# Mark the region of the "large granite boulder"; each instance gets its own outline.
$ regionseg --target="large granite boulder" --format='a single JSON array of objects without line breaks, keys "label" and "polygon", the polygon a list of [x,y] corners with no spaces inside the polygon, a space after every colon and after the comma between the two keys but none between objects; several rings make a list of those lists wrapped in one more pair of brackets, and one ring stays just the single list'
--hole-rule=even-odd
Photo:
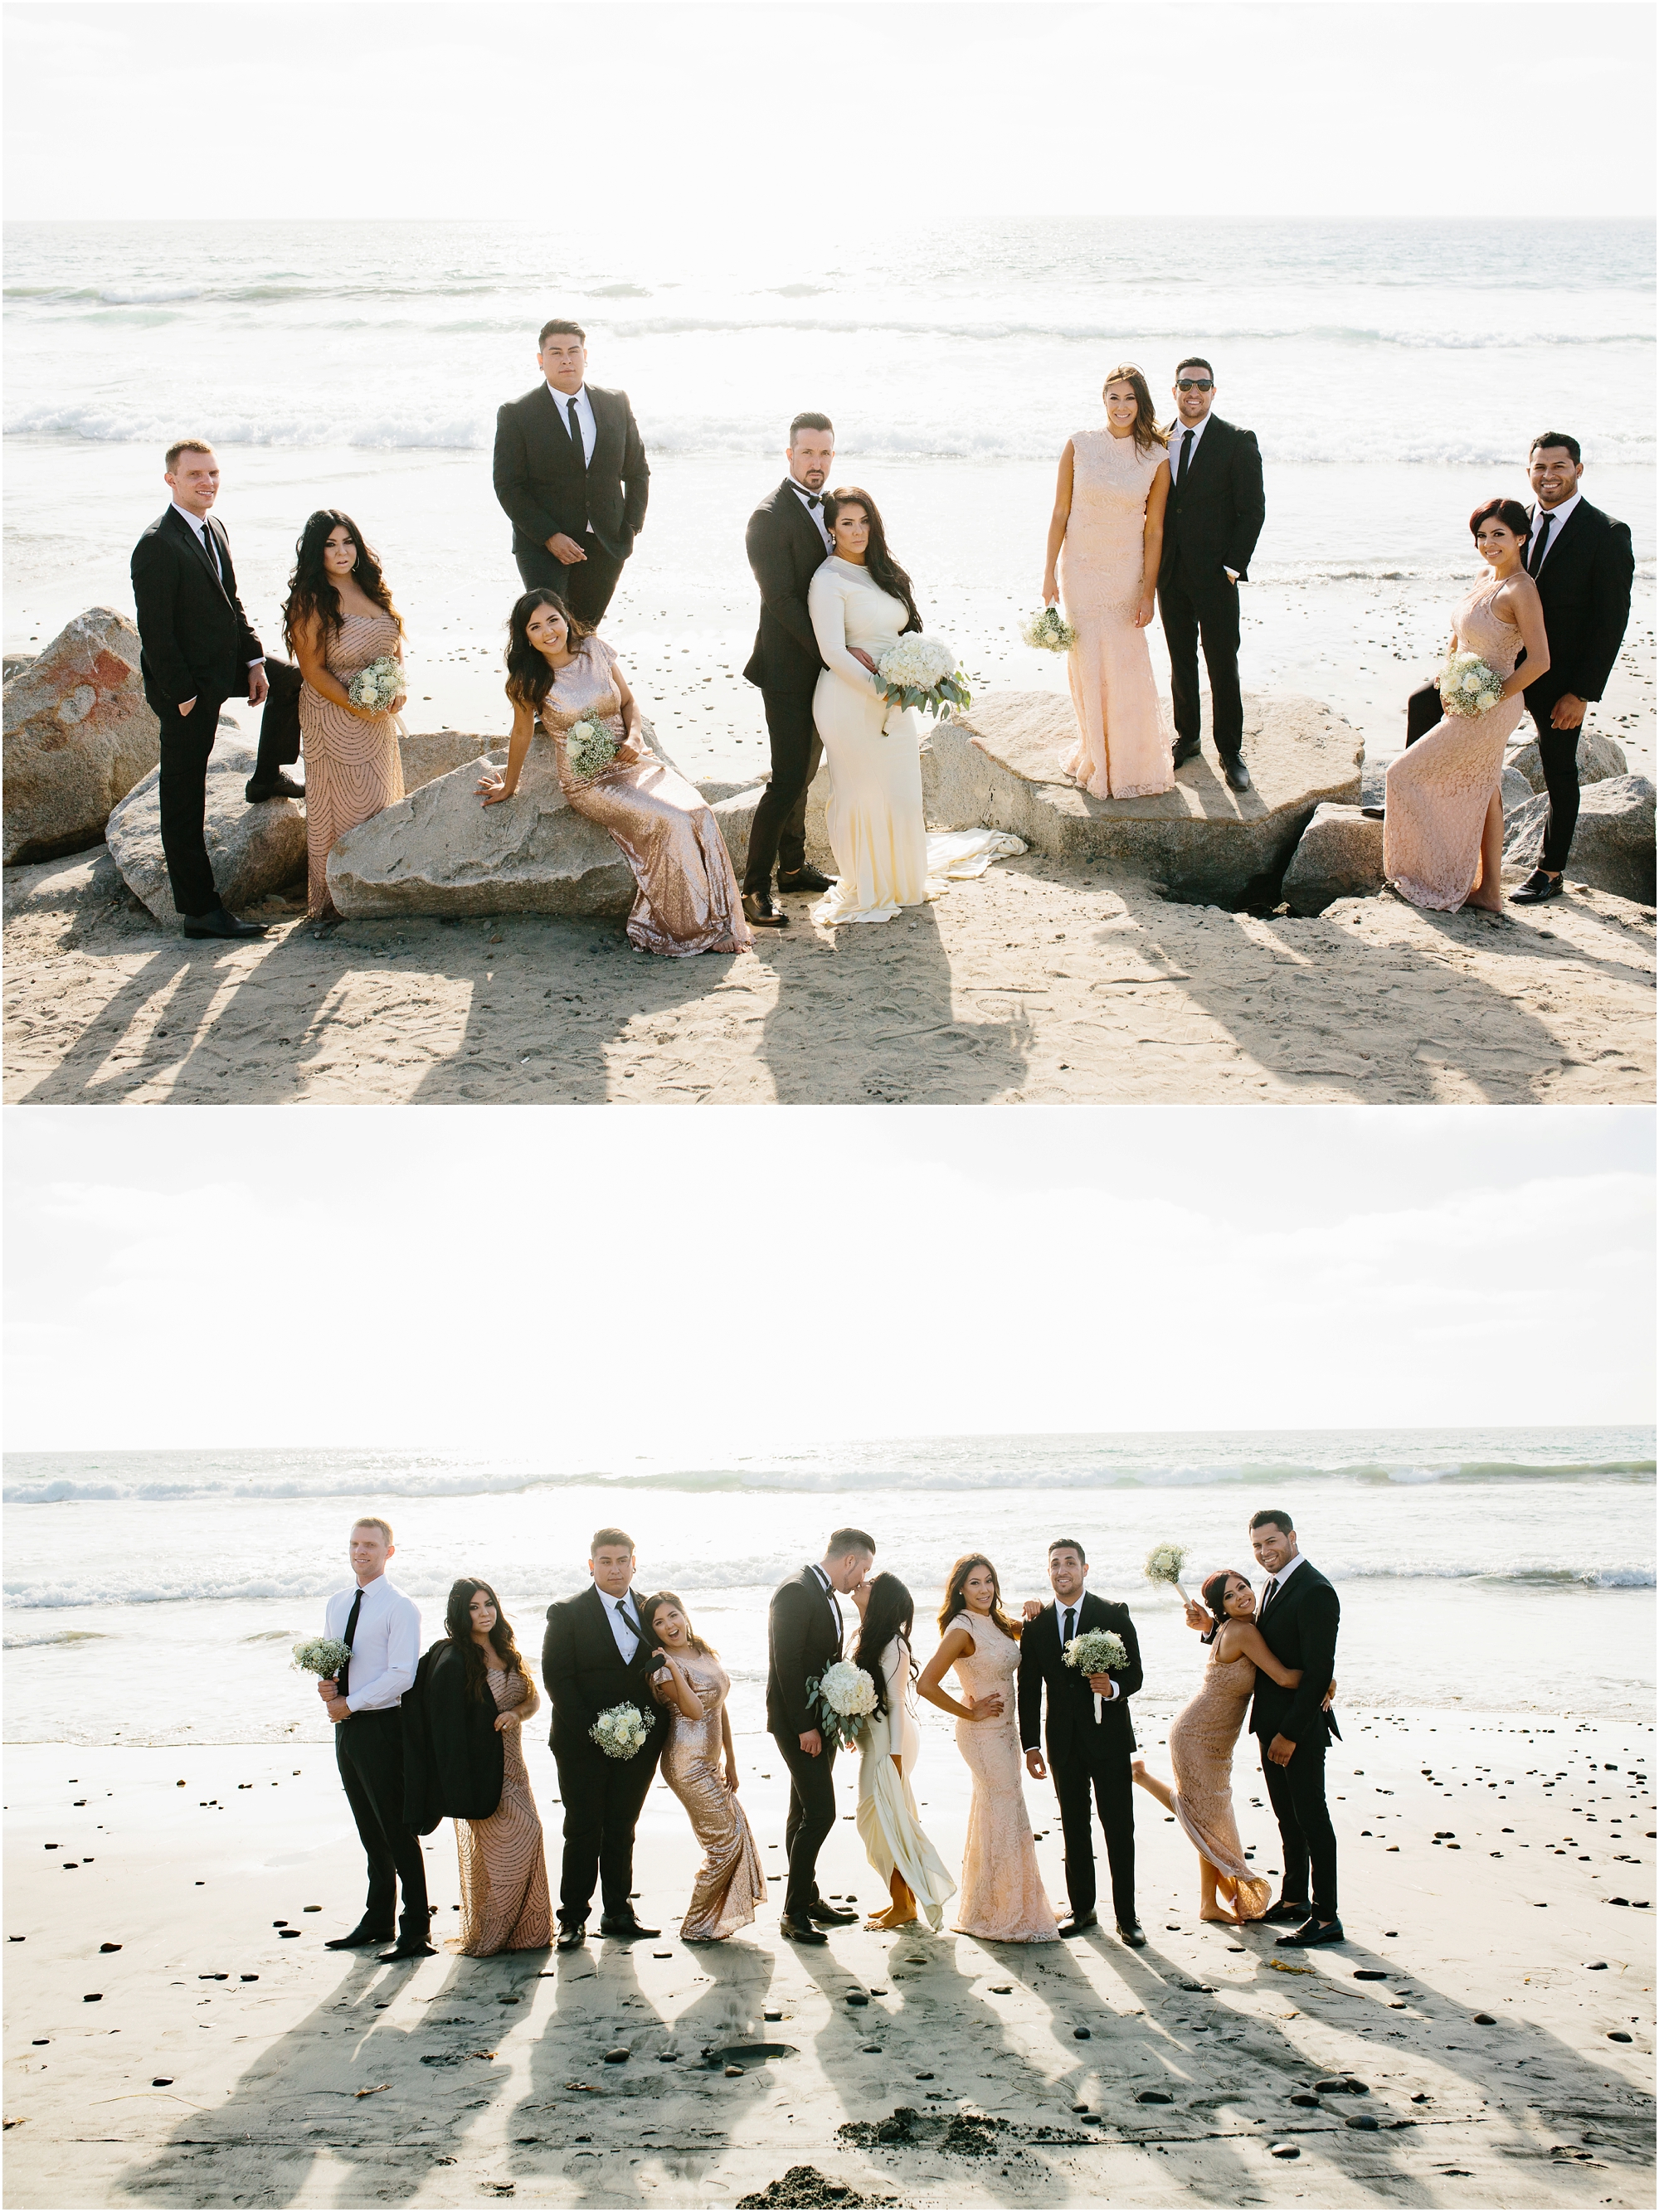
[{"label": "large granite boulder", "polygon": [[1316,915],[1338,898],[1374,895],[1382,885],[1383,822],[1366,817],[1357,806],[1320,804],[1297,843],[1283,878],[1282,896],[1297,915]]},{"label": "large granite boulder", "polygon": [[1239,794],[1227,787],[1211,750],[1178,771],[1174,790],[1154,798],[1097,800],[1064,778],[1059,758],[1076,740],[1070,698],[1047,691],[989,694],[935,730],[923,761],[924,796],[930,828],[1003,828],[1055,858],[1104,860],[1122,873],[1151,879],[1188,902],[1224,903],[1282,871],[1318,805],[1359,802],[1363,742],[1360,733],[1323,702],[1296,695],[1246,698],[1244,751],[1255,788]]},{"label": "large granite boulder", "polygon": [[38,655],[8,664],[3,699],[3,858],[5,864],[45,860],[94,846],[103,838],[110,812],[159,761],[159,722],[143,696],[138,635],[131,622],[110,608],[94,607],[77,616]]},{"label": "large granite boulder", "polygon": [[411,792],[464,765],[478,762],[500,738],[446,729],[438,732],[405,732],[398,738],[404,792]]},{"label": "large granite boulder", "polygon": [[[1623,775],[1600,780],[1583,788],[1577,826],[1564,873],[1567,878],[1650,906],[1656,902],[1655,784],[1641,775]],[[1548,811],[1547,798],[1535,797],[1505,821],[1504,864],[1529,871],[1537,866]]]},{"label": "large granite boulder", "polygon": [[[1626,775],[1629,768],[1623,747],[1593,728],[1581,729],[1577,755],[1580,786]],[[1547,788],[1542,769],[1539,742],[1535,735],[1506,753],[1506,768],[1517,770],[1526,780],[1534,793],[1544,793]],[[1522,724],[1522,729],[1531,731],[1530,719]]]},{"label": "large granite boulder", "polygon": [[[256,758],[256,745],[231,726],[222,722],[208,766],[204,823],[207,849],[222,902],[234,913],[301,876],[307,865],[304,806],[298,801],[276,799],[250,805],[243,793]],[[159,921],[168,924],[179,919],[171,896],[161,837],[158,769],[150,772],[111,813],[106,830],[111,854],[129,887]]]}]

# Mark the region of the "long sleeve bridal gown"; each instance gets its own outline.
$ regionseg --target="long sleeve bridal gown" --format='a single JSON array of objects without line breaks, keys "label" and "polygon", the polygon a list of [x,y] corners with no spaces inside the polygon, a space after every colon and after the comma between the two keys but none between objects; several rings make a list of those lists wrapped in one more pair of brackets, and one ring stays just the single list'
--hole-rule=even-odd
[{"label": "long sleeve bridal gown", "polygon": [[869,1717],[862,1741],[856,1824],[872,1867],[887,1887],[896,1869],[915,1896],[918,1911],[935,1931],[941,1924],[943,1905],[957,1887],[921,1826],[912,1779],[921,1746],[920,1734],[908,1705],[911,1688],[908,1646],[896,1637],[881,1656],[887,1711]]}]

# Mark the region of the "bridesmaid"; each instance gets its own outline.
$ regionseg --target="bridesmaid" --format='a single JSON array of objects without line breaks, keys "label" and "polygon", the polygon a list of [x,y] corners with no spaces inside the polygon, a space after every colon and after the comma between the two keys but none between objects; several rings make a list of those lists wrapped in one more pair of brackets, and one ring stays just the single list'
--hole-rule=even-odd
[{"label": "bridesmaid", "polygon": [[943,1905],[957,1887],[921,1826],[911,1780],[921,1744],[908,1699],[915,1671],[910,1646],[915,1610],[911,1594],[896,1576],[884,1572],[855,1587],[852,1594],[862,1622],[852,1661],[874,1682],[878,1705],[863,1730],[856,1826],[872,1865],[889,1887],[890,1907],[865,1923],[868,1930],[890,1930],[916,1923],[919,1905],[932,1930],[939,1930]]},{"label": "bridesmaid", "polygon": [[[1496,705],[1474,718],[1447,715],[1390,765],[1386,776],[1383,872],[1385,878],[1413,905],[1450,912],[1467,904],[1494,915],[1503,911],[1500,877],[1504,826],[1499,787],[1505,747],[1522,717],[1523,691],[1547,673],[1550,655],[1540,594],[1522,562],[1531,519],[1519,501],[1493,499],[1470,516],[1470,530],[1492,574],[1455,611],[1451,647],[1476,652],[1503,680]],[[1516,668],[1524,647],[1524,670]]]},{"label": "bridesmaid", "polygon": [[[1023,1791],[1024,1765],[1013,1705],[1020,1629],[1003,1611],[996,1570],[983,1554],[969,1553],[954,1564],[939,1618],[943,1640],[918,1680],[918,1694],[957,1718],[957,1739],[974,1778],[956,1929],[982,1940],[1019,1942],[1057,1941],[1059,1926],[1042,1881]],[[953,1667],[968,1700],[959,1704],[942,1688],[942,1677]]]},{"label": "bridesmaid", "polygon": [[1159,794],[1175,787],[1171,749],[1163,732],[1146,636],[1154,610],[1170,481],[1167,434],[1158,428],[1147,382],[1139,368],[1127,364],[1111,372],[1103,390],[1107,426],[1073,434],[1061,453],[1042,589],[1045,605],[1057,601],[1061,555],[1066,617],[1078,634],[1067,663],[1079,739],[1061,758],[1062,769],[1094,797],[1118,799]]},{"label": "bridesmaid", "polygon": [[[638,950],[673,957],[746,950],[752,941],[727,849],[711,810],[695,787],[641,741],[640,710],[611,647],[571,615],[562,599],[549,588],[523,593],[510,612],[507,691],[515,714],[505,775],[487,775],[477,787],[486,807],[513,797],[538,725],[551,741],[561,788],[572,808],[610,832],[638,885],[626,933]],[[565,739],[574,723],[585,719],[600,723],[618,743],[615,758],[590,779],[576,775],[568,761]]]},{"label": "bridesmaid", "polygon": [[[501,1739],[502,1769],[499,1804],[485,1819],[454,1819],[462,1893],[459,1948],[465,1954],[483,1958],[501,1951],[544,1948],[551,1941],[549,1889],[543,1837],[521,1747],[521,1725],[538,1710],[539,1698],[493,1589],[483,1581],[463,1577],[452,1586],[446,1613],[447,1636],[470,1727],[480,1709],[493,1716],[493,1730]],[[442,1694],[442,1646],[438,1648],[424,1696],[439,1766],[459,1748],[461,1714]]]},{"label": "bridesmaid", "polygon": [[299,540],[283,613],[284,636],[303,676],[298,710],[304,757],[309,915],[315,920],[337,919],[325,877],[327,855],[340,836],[404,797],[398,714],[402,697],[383,712],[353,706],[347,690],[354,676],[376,659],[403,659],[403,625],[375,555],[349,517],[337,509],[322,509],[310,515]]},{"label": "bridesmaid", "polygon": [[661,1776],[685,1808],[704,1858],[680,1932],[688,1943],[725,1940],[752,1921],[767,1889],[752,1835],[736,1796],[738,1782],[727,1703],[731,1680],[711,1647],[693,1632],[684,1605],[672,1591],[663,1591],[640,1607],[640,1619],[663,1667],[653,1678],[653,1693],[670,1711],[670,1734],[662,1756]]}]

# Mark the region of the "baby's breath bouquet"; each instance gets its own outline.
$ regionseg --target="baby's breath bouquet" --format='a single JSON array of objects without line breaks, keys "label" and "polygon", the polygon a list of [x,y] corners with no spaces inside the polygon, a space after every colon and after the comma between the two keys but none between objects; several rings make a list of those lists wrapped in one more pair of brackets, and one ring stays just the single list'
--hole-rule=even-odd
[{"label": "baby's breath bouquet", "polygon": [[387,712],[405,695],[405,680],[402,665],[394,656],[382,656],[370,662],[352,678],[347,694],[353,705],[378,714]]},{"label": "baby's breath bouquet", "polygon": [[938,717],[951,705],[967,709],[971,697],[954,648],[937,638],[913,633],[901,637],[878,661],[878,676],[890,704],[906,708],[915,707]]},{"label": "baby's breath bouquet", "polygon": [[584,782],[593,778],[616,757],[617,747],[613,738],[601,724],[586,719],[573,724],[566,737],[567,758],[573,774]]},{"label": "baby's breath bouquet", "polygon": [[1075,642],[1076,630],[1065,618],[1057,606],[1048,605],[1025,623],[1022,630],[1023,641],[1035,648],[1059,653],[1067,652]]},{"label": "baby's breath bouquet", "polygon": [[649,1725],[639,1708],[629,1703],[621,1703],[599,1713],[587,1734],[606,1756],[617,1759],[629,1759],[643,1747],[650,1733]]},{"label": "baby's breath bouquet", "polygon": [[1065,1663],[1085,1675],[1106,1673],[1127,1667],[1127,1650],[1121,1638],[1114,1632],[1097,1629],[1085,1631],[1074,1637],[1064,1648]]},{"label": "baby's breath bouquet", "polygon": [[1438,680],[1442,702],[1447,712],[1460,718],[1474,718],[1492,709],[1498,702],[1504,680],[1474,651],[1454,651],[1449,653]]},{"label": "baby's breath bouquet", "polygon": [[1187,1554],[1187,1547],[1173,1542],[1166,1541],[1156,1544],[1147,1556],[1145,1566],[1146,1578],[1155,1583],[1164,1583],[1173,1588],[1184,1603],[1189,1602],[1180,1580]]},{"label": "baby's breath bouquet", "polygon": [[845,1749],[857,1744],[864,1719],[876,1710],[876,1697],[872,1677],[849,1660],[842,1659],[826,1668],[821,1676],[805,1682],[808,1703],[819,1714],[821,1730]]},{"label": "baby's breath bouquet", "polygon": [[351,1656],[349,1645],[337,1638],[323,1637],[304,1640],[294,1645],[292,1664],[295,1668],[313,1674],[320,1680],[334,1680]]}]

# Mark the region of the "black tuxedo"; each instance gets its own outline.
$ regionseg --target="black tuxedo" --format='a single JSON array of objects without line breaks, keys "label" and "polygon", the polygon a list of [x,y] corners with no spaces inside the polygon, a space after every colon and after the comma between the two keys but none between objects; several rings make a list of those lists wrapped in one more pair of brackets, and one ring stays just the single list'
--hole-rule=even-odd
[{"label": "black tuxedo", "polygon": [[1198,649],[1200,635],[1211,684],[1213,732],[1218,751],[1224,759],[1243,749],[1243,705],[1238,674],[1239,616],[1237,589],[1225,571],[1244,580],[1266,517],[1262,465],[1255,434],[1211,415],[1193,446],[1185,477],[1179,477],[1183,427],[1178,420],[1170,428],[1170,490],[1166,506],[1158,582],[1159,609],[1170,658],[1174,722],[1179,739],[1197,743],[1200,732]]},{"label": "black tuxedo", "polygon": [[798,1738],[819,1727],[818,1717],[807,1702],[806,1684],[843,1654],[843,1630],[838,1604],[824,1589],[811,1566],[775,1589],[769,1609],[766,1722],[792,1778],[786,1829],[788,1875],[783,1914],[800,1923],[819,1899],[816,1870],[817,1854],[836,1823],[833,1773],[836,1745],[826,1736],[816,1758],[802,1749]]},{"label": "black tuxedo", "polygon": [[[1325,1799],[1324,1764],[1328,1741],[1340,1733],[1322,1704],[1334,1675],[1340,1604],[1333,1585],[1304,1558],[1277,1593],[1266,1600],[1258,1614],[1258,1626],[1268,1648],[1285,1667],[1302,1669],[1302,1683],[1293,1690],[1284,1689],[1258,1669],[1249,1726],[1260,1741],[1261,1762],[1284,1850],[1282,1898],[1297,1902],[1310,1898],[1316,1917],[1332,1919],[1338,1915],[1336,1842]],[[1276,1765],[1267,1755],[1273,1736],[1281,1735],[1297,1746],[1286,1765]]]},{"label": "black tuxedo", "polygon": [[[598,623],[605,611],[646,515],[649,475],[642,441],[626,393],[586,386],[596,429],[591,458],[572,437],[566,401],[543,380],[521,398],[499,408],[493,465],[495,495],[514,525],[513,551],[525,586],[555,588],[584,623]],[[581,544],[587,558],[567,566],[547,550],[546,539],[561,532]]]},{"label": "black tuxedo", "polygon": [[[1539,865],[1554,873],[1565,866],[1580,805],[1577,757],[1578,731],[1552,728],[1551,710],[1565,693],[1589,701],[1601,699],[1628,624],[1634,559],[1630,529],[1582,498],[1565,523],[1553,530],[1537,581],[1550,652],[1550,668],[1523,696],[1539,735],[1540,761],[1551,805]],[[1535,506],[1530,510],[1535,535],[1540,514]]]},{"label": "black tuxedo", "polygon": [[1085,1589],[1077,1605],[1073,1636],[1091,1628],[1114,1632],[1123,1640],[1127,1665],[1110,1674],[1120,1694],[1103,1704],[1097,1721],[1087,1679],[1063,1661],[1065,1607],[1055,1599],[1024,1627],[1021,1640],[1018,1695],[1020,1741],[1024,1750],[1041,1747],[1044,1689],[1048,1694],[1046,1749],[1063,1824],[1068,1897],[1074,1917],[1095,1911],[1097,1892],[1092,1824],[1097,1806],[1106,1840],[1115,1919],[1121,1928],[1135,1925],[1133,1780],[1129,1760],[1136,1745],[1127,1701],[1142,1687],[1143,1674],[1137,1636],[1127,1607],[1097,1597]]},{"label": "black tuxedo", "polygon": [[[543,1674],[551,1708],[550,1741],[557,1767],[565,1818],[558,1919],[568,1927],[586,1922],[597,1877],[605,1916],[630,1916],[635,1828],[668,1733],[668,1715],[654,1703],[649,1680],[658,1666],[650,1637],[642,1635],[632,1662],[624,1662],[610,1624],[610,1600],[593,1584],[576,1596],[549,1606],[543,1649]],[[636,1705],[652,1726],[646,1745],[628,1760],[610,1759],[587,1733],[600,1712],[624,1701]],[[644,1626],[634,1592],[626,1600],[632,1618]]]},{"label": "black tuxedo", "polygon": [[807,592],[812,575],[827,556],[826,546],[789,477],[751,514],[746,534],[746,552],[762,597],[756,646],[743,674],[762,690],[771,752],[771,780],[757,806],[750,831],[744,890],[769,891],[774,863],[786,874],[799,869],[805,859],[805,816],[807,792],[822,756],[812,714],[813,695],[822,663],[808,611]]}]

